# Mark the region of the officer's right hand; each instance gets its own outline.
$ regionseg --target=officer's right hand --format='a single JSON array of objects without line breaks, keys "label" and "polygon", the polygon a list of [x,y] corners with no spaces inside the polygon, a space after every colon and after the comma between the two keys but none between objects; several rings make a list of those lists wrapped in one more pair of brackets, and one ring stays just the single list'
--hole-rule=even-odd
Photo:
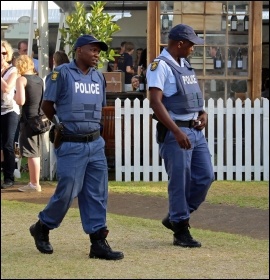
[{"label": "officer's right hand", "polygon": [[186,149],[186,150],[191,148],[191,143],[189,139],[186,134],[181,131],[181,129],[178,129],[180,130],[176,133],[175,134],[176,141],[177,141],[179,145],[182,149]]}]

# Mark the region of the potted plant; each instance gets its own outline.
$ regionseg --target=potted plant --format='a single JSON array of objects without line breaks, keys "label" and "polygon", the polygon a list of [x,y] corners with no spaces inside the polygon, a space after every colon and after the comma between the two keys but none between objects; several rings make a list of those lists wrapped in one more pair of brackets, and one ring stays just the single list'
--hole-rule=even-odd
[{"label": "potted plant", "polygon": [[110,44],[112,40],[112,35],[116,32],[120,30],[120,26],[113,22],[114,15],[110,15],[107,13],[103,12],[106,2],[102,1],[98,1],[91,3],[89,13],[86,9],[83,3],[77,1],[74,6],[76,10],[72,13],[71,13],[66,17],[65,21],[68,27],[59,28],[61,35],[61,40],[64,45],[69,45],[70,49],[69,56],[73,51],[73,47],[78,37],[84,34],[92,35],[101,41],[105,42],[109,47],[108,51],[100,51],[100,61],[98,65],[99,69],[103,67],[105,62],[113,61],[115,56],[117,56],[113,49],[110,48]]}]

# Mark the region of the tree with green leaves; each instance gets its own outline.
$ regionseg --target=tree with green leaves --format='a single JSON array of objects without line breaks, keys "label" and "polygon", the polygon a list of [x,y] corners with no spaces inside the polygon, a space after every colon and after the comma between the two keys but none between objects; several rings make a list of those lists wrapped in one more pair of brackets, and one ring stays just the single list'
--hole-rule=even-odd
[{"label": "tree with green leaves", "polygon": [[94,36],[99,40],[105,42],[109,48],[107,52],[101,50],[100,57],[100,61],[97,68],[103,68],[104,62],[108,62],[109,60],[113,60],[116,55],[113,49],[110,48],[110,44],[112,40],[112,35],[116,32],[120,30],[120,27],[113,21],[114,15],[110,15],[103,10],[107,2],[101,1],[97,1],[90,4],[90,12],[85,8],[84,4],[80,2],[76,2],[74,6],[76,10],[67,16],[65,20],[67,27],[59,28],[61,35],[61,40],[64,46],[69,45],[70,49],[69,55],[74,51],[73,48],[76,41],[78,37],[84,34],[88,34]]}]

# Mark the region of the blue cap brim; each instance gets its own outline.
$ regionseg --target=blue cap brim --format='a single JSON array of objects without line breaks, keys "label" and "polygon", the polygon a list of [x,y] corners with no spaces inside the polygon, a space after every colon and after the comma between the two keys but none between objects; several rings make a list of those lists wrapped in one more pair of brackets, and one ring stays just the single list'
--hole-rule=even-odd
[{"label": "blue cap brim", "polygon": [[107,51],[108,49],[108,47],[106,43],[99,41],[97,42],[95,42],[99,44],[102,51]]},{"label": "blue cap brim", "polygon": [[204,44],[204,40],[196,36],[197,37],[195,37],[191,39],[189,39],[189,41],[197,45],[203,45]]}]

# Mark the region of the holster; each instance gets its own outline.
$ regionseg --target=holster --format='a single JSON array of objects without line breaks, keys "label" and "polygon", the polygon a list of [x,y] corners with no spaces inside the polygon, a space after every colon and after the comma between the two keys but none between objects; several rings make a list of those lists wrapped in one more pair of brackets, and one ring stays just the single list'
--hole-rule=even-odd
[{"label": "holster", "polygon": [[59,148],[62,142],[61,143],[62,135],[63,135],[61,130],[55,127],[54,132],[54,143],[53,141],[55,149]]},{"label": "holster", "polygon": [[157,140],[159,143],[163,143],[165,138],[168,131],[167,127],[161,123],[159,120],[156,126],[157,130]]}]

